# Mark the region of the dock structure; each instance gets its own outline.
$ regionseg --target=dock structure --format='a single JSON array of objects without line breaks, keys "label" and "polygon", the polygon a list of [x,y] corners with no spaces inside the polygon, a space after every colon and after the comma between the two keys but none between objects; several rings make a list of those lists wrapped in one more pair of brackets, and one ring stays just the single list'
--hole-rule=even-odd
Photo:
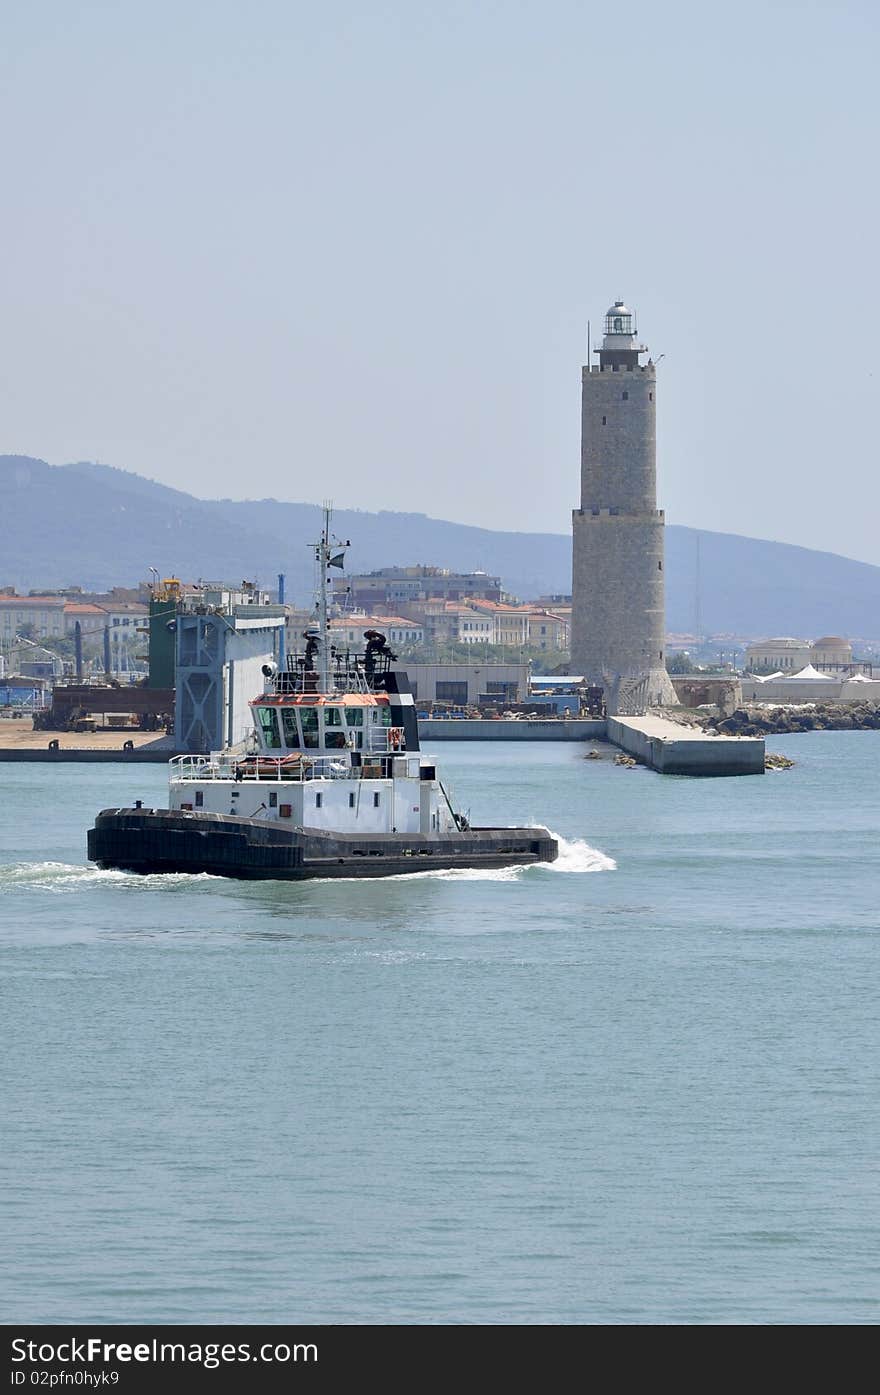
[{"label": "dock structure", "polygon": [[0,747],[0,763],[85,764],[168,764],[170,757],[178,753],[167,750],[158,751],[149,747],[143,747],[131,749],[118,748],[44,747]]},{"label": "dock structure", "polygon": [[453,719],[421,718],[419,722],[419,732],[423,741],[445,740],[462,741],[577,741],[605,740],[607,724],[605,718],[585,719],[578,718],[560,719],[541,719],[527,718],[490,720],[477,718]]},{"label": "dock structure", "polygon": [[[586,743],[608,741],[658,773],[694,776],[721,776],[764,773],[764,739],[708,733],[654,713],[641,717],[543,719],[539,718],[499,719],[423,719],[418,723],[421,741],[513,742],[558,741]],[[149,737],[139,732],[121,746],[117,745],[120,733],[105,733],[115,744],[111,746],[95,735],[85,739],[79,733],[67,733],[47,741],[41,732],[11,745],[0,742],[0,762],[67,763],[167,763],[177,752],[172,738]]]},{"label": "dock structure", "polygon": [[475,741],[608,741],[658,773],[693,776],[720,776],[762,774],[765,768],[765,744],[763,738],[726,736],[687,726],[655,712],[641,717],[611,717],[607,719],[552,719],[480,720],[422,719],[418,725],[424,742],[440,740]]},{"label": "dock structure", "polygon": [[699,728],[688,727],[653,712],[640,717],[609,716],[607,723],[607,740],[660,774],[695,776],[723,776],[763,774],[765,769],[765,744],[763,738],[719,735]]}]

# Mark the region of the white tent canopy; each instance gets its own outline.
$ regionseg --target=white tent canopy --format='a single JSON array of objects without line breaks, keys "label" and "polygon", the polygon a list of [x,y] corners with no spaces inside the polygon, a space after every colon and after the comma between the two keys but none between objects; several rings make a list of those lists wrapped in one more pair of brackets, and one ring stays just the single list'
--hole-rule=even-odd
[{"label": "white tent canopy", "polygon": [[805,668],[794,674],[778,680],[783,683],[797,684],[814,682],[823,683],[839,683],[840,679],[831,675],[821,673],[809,663]]}]

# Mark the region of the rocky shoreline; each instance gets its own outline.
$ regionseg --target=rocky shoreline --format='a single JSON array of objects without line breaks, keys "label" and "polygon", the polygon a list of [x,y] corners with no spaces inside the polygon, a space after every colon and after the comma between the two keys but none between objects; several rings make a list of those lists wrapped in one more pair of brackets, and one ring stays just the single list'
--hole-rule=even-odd
[{"label": "rocky shoreline", "polygon": [[848,704],[820,703],[790,707],[781,706],[771,708],[750,704],[735,710],[728,718],[699,713],[695,716],[705,728],[726,735],[759,736],[774,734],[789,734],[817,730],[869,730],[880,729],[880,706],[871,702]]}]

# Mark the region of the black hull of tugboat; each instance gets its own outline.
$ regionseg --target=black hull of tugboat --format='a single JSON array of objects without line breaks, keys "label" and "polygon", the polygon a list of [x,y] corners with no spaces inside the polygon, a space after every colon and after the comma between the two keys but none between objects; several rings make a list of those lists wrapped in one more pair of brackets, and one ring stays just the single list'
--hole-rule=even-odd
[{"label": "black hull of tugboat", "polygon": [[555,861],[559,845],[544,828],[477,828],[430,838],[419,835],[384,834],[357,836],[287,828],[277,822],[214,814],[131,808],[102,810],[88,834],[88,858],[102,868],[142,873],[206,873],[234,878],[298,880],[333,877],[384,877],[429,870],[496,868]]}]

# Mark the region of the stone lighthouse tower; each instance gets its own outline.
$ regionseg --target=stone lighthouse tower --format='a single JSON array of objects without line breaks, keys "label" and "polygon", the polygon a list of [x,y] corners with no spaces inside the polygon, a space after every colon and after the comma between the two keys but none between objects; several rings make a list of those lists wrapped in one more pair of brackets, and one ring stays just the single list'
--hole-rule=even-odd
[{"label": "stone lighthouse tower", "polygon": [[584,675],[586,683],[603,687],[608,711],[633,715],[655,705],[677,702],[665,668],[664,515],[656,506],[656,367],[638,341],[634,314],[619,300],[607,311],[598,365],[586,364],[582,376],[581,506],[573,513],[573,601],[571,655],[572,673]]}]

